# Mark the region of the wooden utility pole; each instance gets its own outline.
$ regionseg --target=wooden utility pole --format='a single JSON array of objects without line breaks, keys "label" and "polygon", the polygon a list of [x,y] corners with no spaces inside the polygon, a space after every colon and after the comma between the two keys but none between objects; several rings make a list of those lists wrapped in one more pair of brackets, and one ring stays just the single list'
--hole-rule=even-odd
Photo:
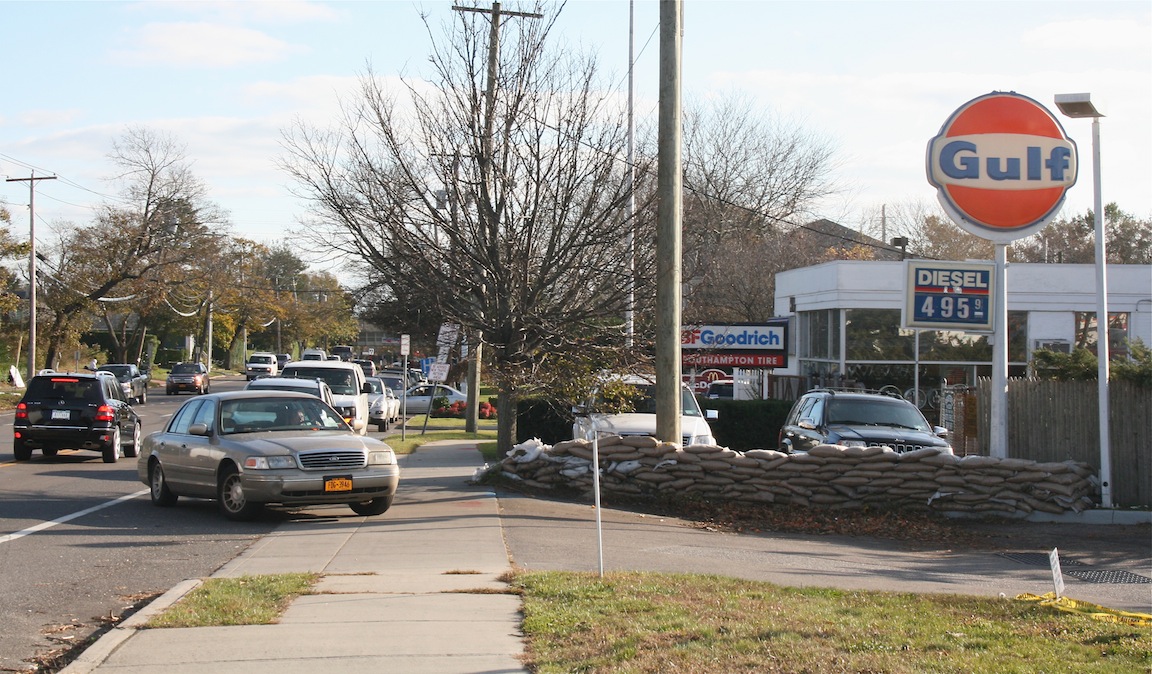
[{"label": "wooden utility pole", "polygon": [[9,178],[6,182],[18,182],[25,181],[29,182],[29,203],[30,225],[29,260],[29,338],[27,368],[27,376],[30,380],[35,374],[37,333],[36,292],[37,278],[35,236],[35,222],[34,205],[35,183],[39,180],[49,180],[56,179],[56,176],[46,176],[36,177],[33,172],[29,178]]},{"label": "wooden utility pole", "polygon": [[[510,11],[503,13],[499,2],[493,2],[490,10],[459,6],[452,6],[454,11],[489,13],[491,22],[485,92],[484,128],[482,140],[482,155],[479,159],[483,183],[487,187],[489,195],[494,195],[493,172],[493,133],[495,113],[494,109],[498,66],[500,21],[502,16],[526,18],[542,18],[543,14]],[[483,336],[482,332],[475,335],[468,371],[466,421],[466,432],[477,433],[478,419],[479,397]],[[489,221],[488,226],[491,238],[495,240],[498,222]]]},{"label": "wooden utility pole", "polygon": [[656,296],[656,428],[658,440],[681,443],[681,360],[680,353],[682,234],[681,84],[682,0],[660,0],[659,108],[658,137],[657,283]]}]

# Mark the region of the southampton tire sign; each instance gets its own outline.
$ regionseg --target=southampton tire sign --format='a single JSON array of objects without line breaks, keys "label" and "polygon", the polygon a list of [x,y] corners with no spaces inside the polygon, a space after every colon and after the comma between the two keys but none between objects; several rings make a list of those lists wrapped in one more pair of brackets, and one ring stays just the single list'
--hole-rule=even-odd
[{"label": "southampton tire sign", "polygon": [[1055,217],[1063,203],[1066,192],[1075,184],[1077,176],[1077,153],[1075,143],[1067,136],[1059,122],[1043,105],[1028,97],[1010,92],[994,92],[972,100],[957,109],[927,146],[927,178],[937,189],[940,203],[956,224],[969,233],[997,243],[1008,243],[1039,231]]}]

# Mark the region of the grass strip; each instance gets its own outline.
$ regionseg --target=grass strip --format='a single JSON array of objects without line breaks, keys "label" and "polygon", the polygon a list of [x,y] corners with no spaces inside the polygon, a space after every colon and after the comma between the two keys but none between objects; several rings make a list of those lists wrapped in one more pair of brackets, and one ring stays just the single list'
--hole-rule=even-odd
[{"label": "grass strip", "polygon": [[601,579],[596,574],[561,572],[516,573],[512,585],[524,597],[524,624],[529,668],[537,674],[580,672],[614,673],[667,672],[686,674],[725,672],[883,672],[887,674],[965,673],[1000,674],[1047,672],[1105,673],[1149,671],[1152,664],[1152,630],[1102,622],[1025,602],[955,595],[872,592],[814,588],[801,589],[717,576],[614,572]]},{"label": "grass strip", "polygon": [[267,575],[252,575],[233,578],[209,578],[162,613],[148,621],[147,627],[158,628],[275,624],[294,598],[309,592],[321,575],[315,573],[288,573]]}]

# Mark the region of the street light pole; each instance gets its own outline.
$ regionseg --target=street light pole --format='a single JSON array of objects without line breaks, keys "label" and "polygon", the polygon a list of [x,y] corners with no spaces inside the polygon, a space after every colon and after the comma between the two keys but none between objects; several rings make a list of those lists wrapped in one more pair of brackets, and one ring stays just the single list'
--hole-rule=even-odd
[{"label": "street light pole", "polygon": [[33,172],[29,178],[9,178],[6,182],[18,182],[25,181],[29,182],[30,241],[29,246],[29,337],[27,367],[27,375],[30,380],[35,374],[37,329],[36,297],[37,273],[35,238],[34,189],[36,181],[56,179],[56,176],[46,176],[36,177]]},{"label": "street light pole", "polygon": [[1091,118],[1093,171],[1095,251],[1097,298],[1096,326],[1097,330],[1099,442],[1100,446],[1100,461],[1101,505],[1104,509],[1113,507],[1111,485],[1109,371],[1110,351],[1107,288],[1106,241],[1101,185],[1100,129],[1099,120],[1103,116],[1092,103],[1088,93],[1060,94],[1055,96],[1055,103],[1062,113],[1071,118]]}]

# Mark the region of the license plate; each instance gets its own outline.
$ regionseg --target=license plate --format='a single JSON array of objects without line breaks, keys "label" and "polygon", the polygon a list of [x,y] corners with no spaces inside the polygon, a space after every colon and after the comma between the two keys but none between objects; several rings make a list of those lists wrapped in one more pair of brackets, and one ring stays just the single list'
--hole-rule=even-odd
[{"label": "license plate", "polygon": [[51,413],[51,419],[56,420],[69,420],[71,415],[70,410],[64,410],[54,409]]},{"label": "license plate", "polygon": [[340,476],[338,477],[326,477],[324,480],[324,492],[347,492],[353,489],[352,480],[351,476]]}]

